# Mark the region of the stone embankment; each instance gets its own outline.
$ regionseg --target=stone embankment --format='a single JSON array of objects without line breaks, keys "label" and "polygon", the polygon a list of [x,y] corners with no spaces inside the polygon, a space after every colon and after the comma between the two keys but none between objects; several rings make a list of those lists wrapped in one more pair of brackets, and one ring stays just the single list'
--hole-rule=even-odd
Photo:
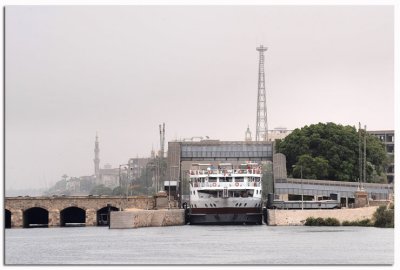
[{"label": "stone embankment", "polygon": [[128,209],[125,211],[115,211],[110,213],[110,228],[113,229],[138,228],[139,227],[155,227],[166,226],[185,225],[185,209],[168,209],[150,210],[132,209]]},{"label": "stone embankment", "polygon": [[331,209],[327,210],[323,209],[313,210],[294,210],[268,209],[268,215],[267,219],[268,221],[268,225],[276,226],[284,225],[303,225],[308,217],[320,218],[334,218],[338,219],[341,223],[344,221],[354,221],[366,219],[372,219],[373,215],[378,207],[379,206],[371,206],[373,207],[368,207],[348,209]]}]

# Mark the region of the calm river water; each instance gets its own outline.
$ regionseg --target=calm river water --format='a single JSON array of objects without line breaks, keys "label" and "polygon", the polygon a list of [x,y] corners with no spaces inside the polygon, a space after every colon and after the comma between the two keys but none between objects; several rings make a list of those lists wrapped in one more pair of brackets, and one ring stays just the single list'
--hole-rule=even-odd
[{"label": "calm river water", "polygon": [[288,264],[394,264],[394,229],[386,229],[359,227],[305,227],[301,226],[275,227],[263,225],[257,226],[187,226],[155,227],[132,229],[109,229],[105,227],[10,229],[5,230],[5,264],[90,264],[203,264],[261,264],[265,265]]}]

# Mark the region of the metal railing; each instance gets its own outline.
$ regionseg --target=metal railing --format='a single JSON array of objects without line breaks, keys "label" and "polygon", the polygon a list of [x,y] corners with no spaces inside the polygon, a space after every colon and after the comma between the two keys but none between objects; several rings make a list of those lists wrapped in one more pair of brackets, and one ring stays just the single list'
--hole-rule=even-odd
[{"label": "metal railing", "polygon": [[207,187],[215,188],[219,188],[223,189],[225,187],[233,188],[254,187],[259,187],[261,186],[261,182],[228,182],[230,183],[222,182],[192,182],[190,183],[191,187],[198,187],[202,188]]}]

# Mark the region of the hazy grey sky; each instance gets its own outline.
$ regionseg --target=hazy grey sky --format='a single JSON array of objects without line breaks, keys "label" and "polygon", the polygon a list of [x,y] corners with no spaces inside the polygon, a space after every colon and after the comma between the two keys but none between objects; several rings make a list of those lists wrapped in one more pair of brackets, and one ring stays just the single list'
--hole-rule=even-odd
[{"label": "hazy grey sky", "polygon": [[45,187],[60,179],[62,174],[77,176],[93,174],[94,139],[97,130],[99,136],[101,167],[107,162],[116,167],[131,158],[149,156],[152,147],[159,149],[159,123],[166,122],[166,141],[202,135],[222,140],[242,140],[248,124],[255,133],[258,65],[258,54],[255,48],[261,44],[268,47],[265,58],[268,121],[270,128],[282,126],[292,129],[319,122],[333,122],[345,125],[356,125],[360,122],[370,130],[394,129],[394,10],[389,6],[137,6],[10,6],[6,8],[5,33],[5,83],[6,188]]}]

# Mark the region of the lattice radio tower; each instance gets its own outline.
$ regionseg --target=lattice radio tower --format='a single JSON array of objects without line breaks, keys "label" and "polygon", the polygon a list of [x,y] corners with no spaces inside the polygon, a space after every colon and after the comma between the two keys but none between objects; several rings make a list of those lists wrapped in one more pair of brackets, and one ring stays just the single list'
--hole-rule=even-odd
[{"label": "lattice radio tower", "polygon": [[261,45],[255,49],[259,52],[259,68],[258,85],[257,108],[256,136],[256,141],[268,141],[268,130],[267,119],[266,96],[265,85],[264,62],[264,53],[267,49],[267,47],[263,47],[263,45]]}]

